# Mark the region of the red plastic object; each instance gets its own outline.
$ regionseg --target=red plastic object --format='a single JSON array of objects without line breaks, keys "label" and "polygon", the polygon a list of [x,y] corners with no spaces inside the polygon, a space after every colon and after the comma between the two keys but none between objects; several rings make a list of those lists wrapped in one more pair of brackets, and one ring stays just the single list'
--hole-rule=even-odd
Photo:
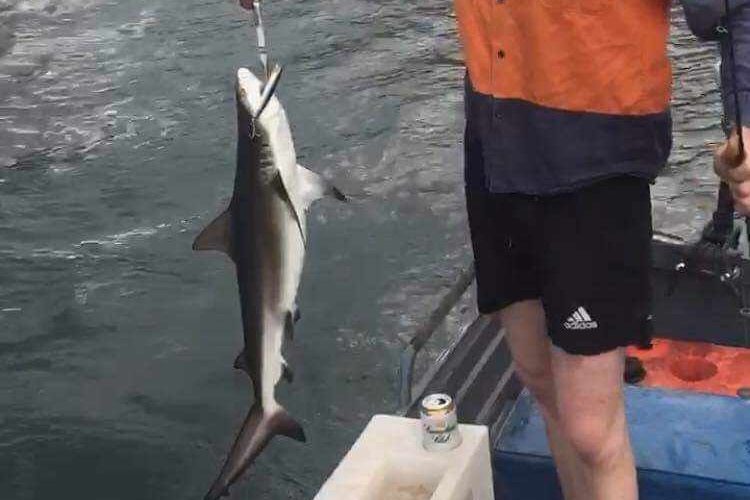
[{"label": "red plastic object", "polygon": [[720,346],[708,343],[689,342],[660,339],[655,339],[653,350],[643,350],[629,347],[628,355],[637,357],[643,362],[647,372],[646,378],[639,385],[650,387],[658,387],[735,396],[740,388],[750,388],[750,349]]}]

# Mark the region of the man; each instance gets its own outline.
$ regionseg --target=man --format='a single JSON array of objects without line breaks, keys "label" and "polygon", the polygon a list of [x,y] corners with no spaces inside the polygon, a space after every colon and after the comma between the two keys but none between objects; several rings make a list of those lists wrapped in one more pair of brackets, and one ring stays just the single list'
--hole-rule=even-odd
[{"label": "man", "polygon": [[[649,343],[650,311],[649,284],[651,225],[650,184],[667,161],[671,144],[670,92],[671,75],[667,52],[670,0],[454,0],[467,67],[465,161],[467,205],[476,263],[480,312],[500,316],[520,376],[540,405],[566,500],[632,500],[638,497],[634,462],[625,419],[622,384],[625,345]],[[737,49],[737,79],[742,110],[749,117],[750,39],[750,0],[732,0],[731,29]],[[739,209],[750,213],[750,165],[746,162],[732,171],[727,166],[736,155],[736,141],[717,151],[717,172],[730,183]],[[724,19],[723,0],[684,0],[684,8],[692,29],[702,38],[716,38]],[[727,116],[733,117],[729,66],[723,58]],[[240,0],[244,7],[252,9],[252,0]],[[724,37],[723,54],[729,54]]]},{"label": "man", "polygon": [[[652,235],[650,185],[667,160],[671,146],[670,92],[671,75],[667,52],[670,0],[456,0],[456,10],[467,65],[465,161],[467,204],[477,270],[479,311],[500,315],[520,377],[539,403],[566,500],[633,500],[638,497],[635,466],[625,419],[622,385],[625,346],[650,342],[650,244]],[[737,75],[741,106],[750,110],[744,83],[750,83],[750,10],[745,1],[732,1],[731,26],[737,51]],[[724,20],[724,0],[686,0],[682,3],[691,26],[699,36],[713,39]],[[740,210],[750,210],[750,169],[746,162],[733,172],[726,166],[736,154],[736,145],[718,151],[717,172],[729,181]],[[729,69],[725,56],[724,87],[729,117],[733,117]],[[729,53],[725,37],[723,54]]]}]

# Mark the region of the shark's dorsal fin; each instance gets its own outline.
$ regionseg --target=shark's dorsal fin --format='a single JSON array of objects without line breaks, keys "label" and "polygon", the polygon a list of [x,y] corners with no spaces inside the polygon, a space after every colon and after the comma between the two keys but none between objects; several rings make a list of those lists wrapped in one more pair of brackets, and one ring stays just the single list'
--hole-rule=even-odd
[{"label": "shark's dorsal fin", "polygon": [[300,181],[300,200],[305,210],[315,201],[325,196],[330,196],[342,201],[347,201],[347,197],[337,188],[330,183],[320,175],[305,167],[297,164]]},{"label": "shark's dorsal fin", "polygon": [[203,229],[203,230],[196,238],[193,244],[193,249],[197,251],[202,251],[211,250],[225,252],[231,259],[233,257],[231,234],[231,214],[229,208],[220,215]]}]

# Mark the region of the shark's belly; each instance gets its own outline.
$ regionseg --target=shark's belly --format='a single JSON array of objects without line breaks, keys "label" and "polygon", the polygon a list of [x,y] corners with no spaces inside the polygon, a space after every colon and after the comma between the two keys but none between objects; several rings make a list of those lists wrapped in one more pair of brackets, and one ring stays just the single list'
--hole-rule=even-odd
[{"label": "shark's belly", "polygon": [[278,223],[268,232],[275,232],[277,241],[276,248],[276,255],[266,255],[266,260],[271,262],[270,267],[277,267],[277,273],[270,272],[266,280],[273,280],[268,287],[276,290],[276,302],[279,313],[284,314],[294,310],[305,257],[305,247],[299,224],[288,202],[281,197],[275,195],[269,204],[270,211],[273,215],[272,219]]},{"label": "shark's belly", "polygon": [[274,193],[265,193],[255,197],[254,202],[246,207],[251,216],[250,224],[256,229],[243,237],[247,260],[245,267],[246,292],[243,307],[243,315],[248,320],[245,328],[247,353],[254,365],[254,371],[261,375],[260,388],[265,406],[275,406],[274,388],[282,374],[282,347],[288,320],[296,308],[296,298],[302,272],[305,252],[304,243],[297,220],[287,201]]}]

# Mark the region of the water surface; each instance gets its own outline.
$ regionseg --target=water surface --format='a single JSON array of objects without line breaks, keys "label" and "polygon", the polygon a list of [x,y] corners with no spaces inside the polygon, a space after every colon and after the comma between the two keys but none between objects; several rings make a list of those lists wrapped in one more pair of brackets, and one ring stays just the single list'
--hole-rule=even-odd
[{"label": "water surface", "polygon": [[[0,498],[10,500],[86,499],[109,500],[201,498],[214,477],[250,402],[247,378],[230,368],[242,340],[233,269],[220,255],[194,255],[189,248],[196,233],[223,208],[233,185],[234,140],[233,75],[239,65],[257,64],[247,17],[231,0],[104,0],[0,0]],[[304,2],[268,2],[267,12],[273,57],[286,66],[280,92],[293,125],[301,162],[333,179],[355,199],[348,206],[324,200],[311,213],[308,261],[299,298],[303,318],[287,354],[297,376],[293,385],[280,384],[280,399],[307,428],[308,445],[277,439],[233,493],[233,498],[310,499],[373,413],[396,409],[398,335],[415,329],[470,258],[461,185],[462,72],[450,2],[431,0],[417,2],[312,0]],[[713,73],[714,47],[696,43],[679,20],[674,39],[676,145],[672,163],[653,191],[659,228],[693,238],[712,208],[715,183],[705,142],[718,138],[719,108]],[[469,319],[469,307],[453,324]]]}]

